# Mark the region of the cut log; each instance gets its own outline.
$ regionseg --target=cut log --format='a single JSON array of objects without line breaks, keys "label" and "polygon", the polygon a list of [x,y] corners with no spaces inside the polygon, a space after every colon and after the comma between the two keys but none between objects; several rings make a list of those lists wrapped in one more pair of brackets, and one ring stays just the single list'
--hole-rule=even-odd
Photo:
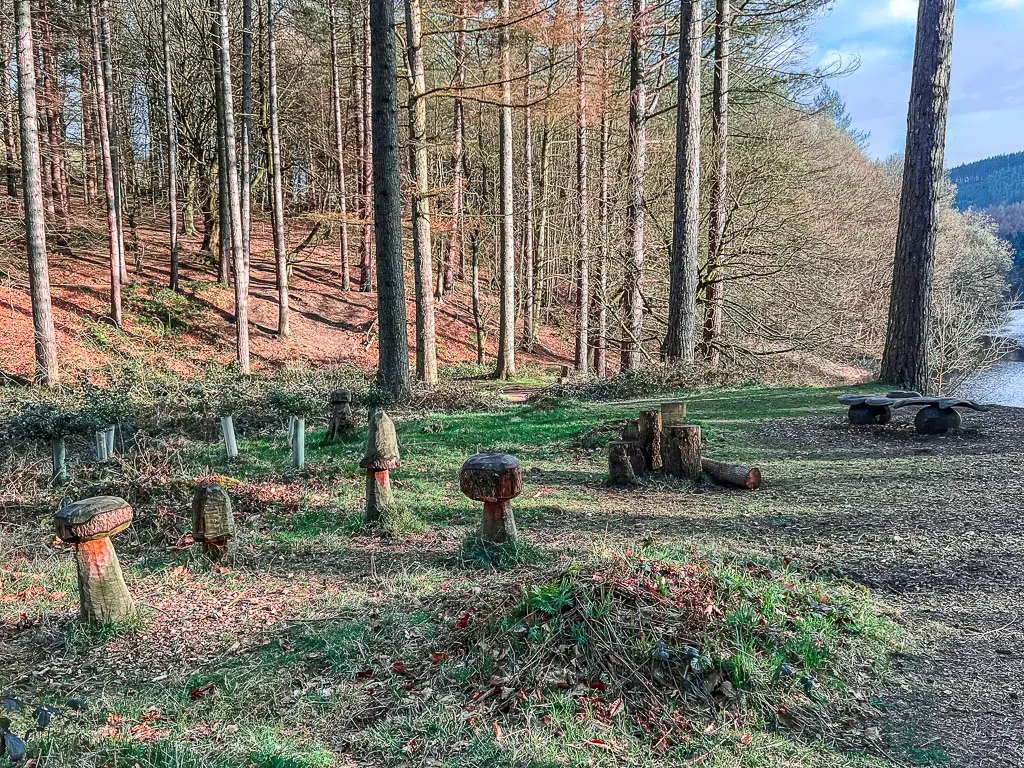
[{"label": "cut log", "polygon": [[962,422],[960,414],[952,408],[943,408],[937,405],[930,405],[918,411],[914,421],[916,433],[922,435],[935,435],[944,434],[951,430],[959,429]]},{"label": "cut log", "polygon": [[331,404],[330,419],[324,442],[330,443],[351,435],[357,431],[357,425],[351,408],[352,394],[349,389],[339,389],[332,392],[330,400]]},{"label": "cut log", "polygon": [[610,482],[615,485],[631,485],[635,483],[638,477],[644,473],[645,465],[644,458],[639,441],[613,441],[609,446],[609,470]]},{"label": "cut log", "polygon": [[663,465],[663,470],[668,474],[686,479],[695,480],[699,478],[701,473],[701,431],[699,426],[693,425],[667,425],[663,427],[661,446],[661,454]]},{"label": "cut log", "polygon": [[649,410],[640,412],[638,423],[640,447],[644,457],[646,471],[656,471],[662,469],[663,461],[661,453],[661,442],[663,429],[662,424],[662,413],[658,410]]},{"label": "cut log", "polygon": [[201,544],[204,553],[212,559],[219,559],[226,556],[230,556],[234,531],[234,521],[230,497],[222,486],[214,484],[201,486],[197,489],[193,499],[192,512],[192,531],[193,539]]},{"label": "cut log", "polygon": [[367,469],[366,492],[365,521],[370,525],[387,519],[395,506],[395,502],[388,469],[379,470]]},{"label": "cut log", "polygon": [[662,427],[666,428],[670,426],[677,426],[687,424],[687,404],[684,400],[676,402],[666,402],[661,405]]},{"label": "cut log", "polygon": [[702,470],[718,483],[754,490],[760,486],[762,478],[760,469],[708,459],[702,459]]}]

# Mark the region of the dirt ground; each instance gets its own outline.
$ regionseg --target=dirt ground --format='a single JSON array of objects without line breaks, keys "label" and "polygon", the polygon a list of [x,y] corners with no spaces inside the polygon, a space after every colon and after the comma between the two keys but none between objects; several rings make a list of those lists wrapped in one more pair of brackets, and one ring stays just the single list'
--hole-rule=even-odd
[{"label": "dirt ground", "polygon": [[955,765],[978,768],[1024,766],[1024,464],[1024,410],[999,407],[988,413],[966,415],[962,434],[922,438],[913,433],[912,416],[903,413],[888,427],[850,428],[839,418],[808,418],[768,421],[751,431],[737,459],[754,461],[758,455],[768,483],[757,493],[740,497],[713,489],[681,505],[674,493],[654,491],[641,495],[604,492],[590,528],[620,539],[677,535],[683,530],[703,545],[789,557],[817,569],[861,582],[897,611],[900,621],[912,627],[917,648],[897,660],[895,680],[881,703],[880,725],[896,752],[902,746],[918,764],[941,763],[944,752]]}]

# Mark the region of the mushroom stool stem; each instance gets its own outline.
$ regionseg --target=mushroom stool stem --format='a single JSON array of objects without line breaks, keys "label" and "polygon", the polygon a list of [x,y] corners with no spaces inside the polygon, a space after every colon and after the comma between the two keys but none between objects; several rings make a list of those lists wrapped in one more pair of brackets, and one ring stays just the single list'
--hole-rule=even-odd
[{"label": "mushroom stool stem", "polygon": [[482,540],[487,543],[503,543],[518,538],[518,533],[511,505],[511,501],[507,499],[491,501],[484,501],[484,511],[480,529],[480,535]]},{"label": "mushroom stool stem", "polygon": [[96,625],[118,621],[128,615],[134,604],[123,577],[117,556],[110,538],[100,538],[78,544],[76,554],[80,600],[80,617],[83,622]]},{"label": "mushroom stool stem", "polygon": [[368,469],[366,485],[366,522],[373,523],[386,516],[394,506],[394,496],[390,482],[388,469],[378,470]]}]

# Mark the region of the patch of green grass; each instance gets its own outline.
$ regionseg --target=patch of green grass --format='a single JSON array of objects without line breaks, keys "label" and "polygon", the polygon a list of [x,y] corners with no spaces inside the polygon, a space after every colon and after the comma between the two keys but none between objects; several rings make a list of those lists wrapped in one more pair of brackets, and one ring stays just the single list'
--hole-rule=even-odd
[{"label": "patch of green grass", "polygon": [[517,539],[499,544],[484,542],[477,533],[473,533],[465,538],[456,554],[456,560],[464,566],[492,570],[507,570],[521,566],[537,564],[543,560],[543,553],[536,547],[521,537]]}]

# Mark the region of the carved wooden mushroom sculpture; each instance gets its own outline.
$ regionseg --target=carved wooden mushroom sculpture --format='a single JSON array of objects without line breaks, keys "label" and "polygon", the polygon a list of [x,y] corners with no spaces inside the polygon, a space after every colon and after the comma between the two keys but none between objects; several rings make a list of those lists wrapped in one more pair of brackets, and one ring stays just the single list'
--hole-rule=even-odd
[{"label": "carved wooden mushroom sculpture", "polygon": [[56,534],[65,542],[76,546],[78,583],[80,595],[80,619],[90,624],[105,624],[123,619],[133,607],[133,601],[125,583],[118,560],[110,538],[129,526],[133,518],[132,509],[124,499],[112,496],[99,496],[72,503],[60,510],[55,517]]},{"label": "carved wooden mushroom sculpture", "polygon": [[487,452],[474,455],[465,462],[460,473],[460,488],[467,497],[484,503],[484,513],[480,530],[481,539],[488,544],[500,544],[517,538],[518,534],[510,501],[519,495],[522,489],[522,472],[520,462],[509,454]]},{"label": "carved wooden mushroom sculpture", "polygon": [[373,523],[378,521],[394,508],[394,498],[389,477],[389,470],[399,467],[401,463],[394,423],[383,410],[377,409],[370,416],[366,452],[359,465],[367,470],[366,497],[366,523]]},{"label": "carved wooden mushroom sculpture", "polygon": [[218,559],[230,553],[231,543],[234,533],[234,521],[230,497],[221,485],[212,484],[197,487],[192,506],[192,531],[193,539],[201,543],[203,551],[212,559]]}]

